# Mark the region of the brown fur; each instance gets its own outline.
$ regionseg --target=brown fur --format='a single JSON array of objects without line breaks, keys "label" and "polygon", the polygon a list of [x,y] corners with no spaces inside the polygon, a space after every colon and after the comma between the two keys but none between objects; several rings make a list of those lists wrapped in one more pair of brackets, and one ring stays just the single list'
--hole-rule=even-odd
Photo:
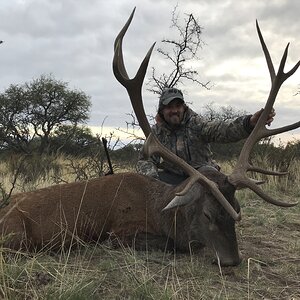
[{"label": "brown fur", "polygon": [[[218,254],[223,264],[238,264],[240,260],[234,227],[235,222],[209,192],[204,189],[199,183],[185,195],[189,201],[183,206],[165,211],[161,211],[174,197],[177,191],[181,191],[186,182],[174,187],[155,179],[134,173],[122,173],[85,181],[53,186],[31,192],[17,194],[13,196],[9,205],[0,211],[0,230],[4,237],[4,246],[14,248],[39,249],[43,247],[52,248],[58,248],[75,244],[81,241],[101,241],[110,236],[117,237],[118,241],[130,245],[134,244],[137,249],[153,249],[170,250],[175,248],[181,251],[190,251],[193,244],[197,248],[207,245],[214,249]],[[209,168],[205,170],[207,177],[213,177],[224,195],[234,207],[238,205],[234,197],[234,188],[227,182],[227,177],[214,169]]]},{"label": "brown fur", "polygon": [[47,244],[54,245],[69,244],[75,236],[83,240],[100,240],[106,237],[108,233],[113,233],[121,238],[126,236],[135,235],[138,231],[158,234],[160,229],[155,216],[159,211],[153,212],[152,206],[152,189],[158,189],[161,196],[165,191],[167,186],[158,181],[134,173],[124,173],[93,179],[87,181],[53,186],[31,192],[17,194],[12,197],[9,205],[0,211],[0,228],[3,234],[13,233],[14,234],[5,244],[16,249],[21,245],[41,247]]}]

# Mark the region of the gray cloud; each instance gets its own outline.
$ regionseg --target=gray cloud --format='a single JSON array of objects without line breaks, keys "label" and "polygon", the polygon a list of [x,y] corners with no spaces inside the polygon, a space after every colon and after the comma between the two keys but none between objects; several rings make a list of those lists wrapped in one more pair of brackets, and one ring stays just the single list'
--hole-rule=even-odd
[{"label": "gray cloud", "polygon": [[[287,42],[292,42],[287,66],[292,66],[299,58],[300,41],[298,40],[300,24],[299,16],[300,4],[299,0],[255,1],[206,1],[202,0],[158,1],[143,0],[138,2],[132,0],[118,1],[93,0],[89,1],[77,0],[3,0],[0,4],[0,39],[5,41],[0,45],[1,75],[0,87],[2,91],[11,84],[27,82],[44,74],[52,73],[55,78],[69,82],[71,88],[81,89],[91,96],[93,104],[91,114],[90,125],[100,126],[106,116],[105,125],[113,127],[125,126],[126,114],[132,112],[126,91],[114,78],[111,69],[114,38],[127,19],[136,4],[137,8],[135,17],[124,42],[124,51],[125,61],[130,77],[134,75],[141,61],[151,44],[156,41],[158,47],[162,38],[170,37],[174,34],[170,28],[171,13],[177,3],[182,18],[185,13],[193,13],[203,27],[203,39],[206,44],[200,54],[201,60],[194,65],[204,81],[211,80],[215,86],[209,91],[187,84],[182,88],[193,103],[193,108],[198,111],[204,104],[212,101],[221,105],[228,105],[251,112],[260,108],[268,93],[270,79],[255,29],[255,19],[258,19],[276,67]],[[300,80],[299,71],[286,87],[276,106],[278,125],[298,120],[300,96],[292,96],[296,91]],[[154,113],[157,106],[157,97],[144,90],[144,100],[147,113]],[[150,67],[154,66],[161,71],[167,69],[156,51],[150,60]]]}]

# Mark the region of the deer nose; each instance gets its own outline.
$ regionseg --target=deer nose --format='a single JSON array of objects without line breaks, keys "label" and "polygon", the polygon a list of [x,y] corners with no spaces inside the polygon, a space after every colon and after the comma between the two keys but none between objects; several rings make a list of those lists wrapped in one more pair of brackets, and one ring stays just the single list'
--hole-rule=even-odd
[{"label": "deer nose", "polygon": [[219,264],[223,267],[230,266],[235,266],[239,265],[242,261],[242,255],[239,249],[237,255],[230,257],[225,257],[219,258],[219,263],[217,258],[213,260],[213,264]]}]

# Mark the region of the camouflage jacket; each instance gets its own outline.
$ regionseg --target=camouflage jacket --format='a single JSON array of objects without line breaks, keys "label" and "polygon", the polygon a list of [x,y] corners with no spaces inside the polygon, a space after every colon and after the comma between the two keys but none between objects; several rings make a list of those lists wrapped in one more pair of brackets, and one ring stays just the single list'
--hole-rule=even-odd
[{"label": "camouflage jacket", "polygon": [[[189,108],[187,108],[182,122],[179,128],[172,130],[165,121],[155,125],[151,128],[162,144],[183,159],[192,166],[197,169],[205,165],[214,165],[212,158],[212,153],[210,149],[210,142],[224,143],[235,142],[247,137],[251,131],[249,123],[251,115],[243,116],[229,122],[219,121],[207,121]],[[163,169],[172,173],[183,175],[183,172],[172,163],[165,161],[157,155],[155,155],[148,159],[145,158],[142,149],[139,161],[136,166],[137,172],[146,175],[158,178],[158,169]]]}]

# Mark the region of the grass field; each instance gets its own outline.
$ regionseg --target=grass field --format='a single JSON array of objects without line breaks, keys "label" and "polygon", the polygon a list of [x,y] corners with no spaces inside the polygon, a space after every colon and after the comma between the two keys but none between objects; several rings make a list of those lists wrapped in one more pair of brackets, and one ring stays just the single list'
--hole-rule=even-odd
[{"label": "grass field", "polygon": [[[0,298],[7,299],[291,299],[300,299],[300,205],[290,208],[281,208],[268,204],[250,191],[243,190],[236,192],[242,209],[242,220],[236,225],[240,249],[244,258],[243,262],[237,267],[222,268],[211,263],[214,253],[208,249],[204,249],[200,255],[192,255],[176,253],[150,252],[138,252],[133,249],[124,247],[114,248],[108,243],[97,245],[82,245],[75,250],[66,249],[58,253],[40,252],[36,253],[14,252],[8,249],[0,248]],[[300,162],[295,162],[291,167],[289,177],[282,179],[270,179],[263,188],[275,198],[289,202],[300,201]],[[230,165],[225,165],[222,169],[226,172],[230,169]],[[40,181],[37,188],[47,184]]]}]

